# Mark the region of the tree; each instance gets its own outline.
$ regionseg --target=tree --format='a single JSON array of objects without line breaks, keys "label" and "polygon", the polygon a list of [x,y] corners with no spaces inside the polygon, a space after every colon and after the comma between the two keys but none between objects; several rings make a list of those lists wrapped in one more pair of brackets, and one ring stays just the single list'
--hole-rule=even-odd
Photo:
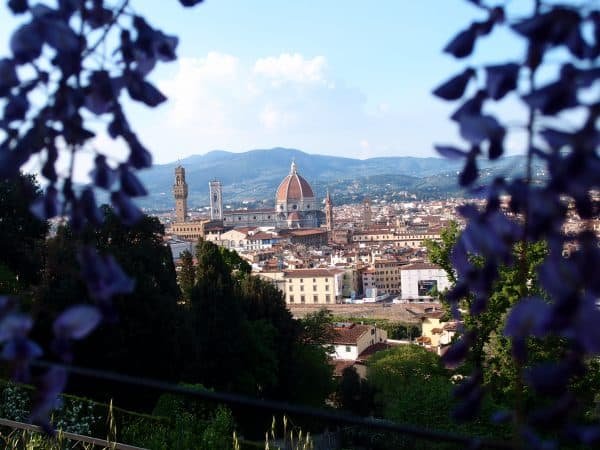
[{"label": "tree", "polygon": [[455,221],[450,221],[446,227],[440,232],[440,241],[426,240],[424,244],[427,250],[427,258],[433,263],[441,267],[446,273],[451,284],[456,284],[456,273],[451,261],[450,258],[452,250],[458,239],[460,232],[459,224]]},{"label": "tree", "polygon": [[[49,229],[48,221],[38,220],[28,209],[41,195],[41,190],[35,178],[30,175],[19,174],[15,179],[0,179],[0,264],[3,268],[3,284],[7,289],[4,293],[17,293],[18,285],[28,286],[39,281],[40,271],[43,261],[43,255],[45,239]],[[18,281],[17,285],[13,281]]]},{"label": "tree", "polygon": [[330,310],[321,307],[318,311],[306,314],[300,321],[302,328],[302,338],[304,342],[315,345],[327,346],[331,346],[336,335],[336,334],[333,324],[333,316]]},{"label": "tree", "polygon": [[[113,207],[124,225],[132,225],[142,219],[143,214],[131,199],[147,193],[134,171],[151,166],[152,157],[130,125],[120,101],[125,90],[132,100],[154,108],[167,98],[146,79],[158,61],[173,61],[176,57],[177,38],[154,28],[132,9],[129,0],[110,5],[106,2],[64,1],[32,4],[23,0],[10,0],[7,6],[20,22],[10,37],[10,56],[0,59],[0,93],[3,109],[0,125],[0,180],[19,179],[21,167],[33,158],[40,162],[40,172],[45,181],[44,193],[30,204],[23,202],[41,221],[67,214],[73,232],[80,233],[88,223],[100,227],[101,214],[98,210],[93,186],[108,192]],[[131,292],[132,284],[116,259],[89,248],[79,250],[81,272],[94,303],[75,303],[55,318],[52,337],[55,356],[65,363],[71,361],[73,343],[84,338],[101,323],[104,314],[114,310],[111,301],[114,296]],[[17,376],[29,379],[29,361],[41,355],[40,346],[28,337],[31,319],[20,314],[12,303],[0,313],[12,319],[0,324],[9,324],[17,320],[20,326],[0,330],[4,337],[4,345],[17,350],[6,353]],[[67,377],[64,369],[54,367],[34,379],[40,387],[31,420],[48,428],[48,416],[56,401],[56,395],[64,389]],[[125,161],[113,160],[97,148],[92,141],[103,124],[109,137],[123,139],[131,151]],[[90,185],[77,190],[73,176],[81,154],[95,155]],[[8,266],[17,276],[22,267],[11,267],[11,263],[24,260],[16,253]],[[180,0],[182,6],[194,6],[202,0]],[[59,167],[59,161],[68,161],[68,168]]]},{"label": "tree", "polygon": [[372,413],[374,406],[374,393],[372,387],[366,380],[362,379],[354,367],[350,366],[343,370],[337,386],[335,396],[338,407],[345,410],[361,416],[367,416]]},{"label": "tree", "polygon": [[[180,352],[178,342],[189,339],[182,327],[183,317],[177,303],[180,293],[170,252],[163,242],[164,229],[157,219],[146,216],[134,226],[126,228],[121,226],[118,219],[111,209],[103,208],[104,219],[102,228],[85,230],[81,239],[104,252],[109,252],[119,258],[125,270],[136,278],[136,290],[130,294],[118,296],[113,304],[114,310],[105,314],[106,319],[90,337],[79,344],[75,350],[79,364],[88,367],[114,370],[123,373],[173,381],[177,381],[185,356]],[[88,297],[87,288],[79,272],[78,250],[83,244],[76,237],[69,226],[59,228],[55,237],[48,240],[48,251],[42,282],[34,297],[32,307],[41,322],[37,332],[41,341],[50,342],[50,327],[63,307]],[[134,407],[148,407],[155,400],[121,385],[98,382],[90,385],[89,380],[74,377],[71,383],[72,389],[102,400],[113,398],[123,404]]]},{"label": "tree", "polygon": [[185,251],[180,254],[181,264],[180,270],[178,274],[178,281],[182,292],[183,298],[186,303],[190,302],[191,295],[191,291],[195,283],[195,278],[196,274],[193,262],[193,256],[190,251]]}]

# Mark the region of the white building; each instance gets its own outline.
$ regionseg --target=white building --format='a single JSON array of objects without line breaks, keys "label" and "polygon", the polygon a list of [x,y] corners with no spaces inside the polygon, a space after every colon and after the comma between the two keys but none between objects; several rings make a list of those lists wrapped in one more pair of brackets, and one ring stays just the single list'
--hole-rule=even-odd
[{"label": "white building", "polygon": [[400,267],[401,285],[401,298],[404,300],[422,300],[431,299],[435,292],[442,292],[451,287],[446,272],[440,267],[434,264],[428,263],[414,263]]},{"label": "white building", "polygon": [[332,359],[339,360],[350,360],[354,361],[359,360],[366,350],[378,344],[385,344],[387,341],[387,332],[372,325],[364,325],[349,323],[340,323],[334,328],[335,332],[335,336],[333,342],[333,351],[330,355]]}]

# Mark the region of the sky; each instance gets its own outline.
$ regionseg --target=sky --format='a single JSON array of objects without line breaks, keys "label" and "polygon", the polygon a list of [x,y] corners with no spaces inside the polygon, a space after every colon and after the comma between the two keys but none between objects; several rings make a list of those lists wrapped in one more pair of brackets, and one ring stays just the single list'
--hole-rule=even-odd
[{"label": "sky", "polygon": [[[125,101],[134,128],[153,154],[156,163],[164,163],[217,149],[238,152],[259,148],[288,147],[312,153],[360,158],[383,156],[436,156],[433,143],[460,143],[456,128],[447,118],[457,105],[438,101],[430,92],[444,80],[464,69],[465,64],[500,63],[509,58],[522,56],[522,45],[502,32],[478,43],[475,56],[459,62],[441,52],[447,42],[473,20],[485,18],[481,11],[463,0],[379,0],[375,1],[337,0],[207,0],[194,8],[182,8],[176,0],[132,0],[133,8],[145,16],[152,25],[180,38],[177,63],[163,64],[150,78],[170,99],[154,110]],[[126,152],[121,144],[99,132],[96,146],[117,154]],[[0,53],[7,54],[8,26],[0,34]],[[0,23],[5,23],[6,11],[1,11]],[[510,98],[505,108],[512,109]]]}]

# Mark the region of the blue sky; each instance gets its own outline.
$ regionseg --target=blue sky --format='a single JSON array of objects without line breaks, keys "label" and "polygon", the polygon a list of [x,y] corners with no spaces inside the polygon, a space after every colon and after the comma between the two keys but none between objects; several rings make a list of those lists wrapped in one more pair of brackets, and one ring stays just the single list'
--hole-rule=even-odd
[{"label": "blue sky", "polygon": [[[483,18],[481,11],[462,0],[379,0],[375,1],[335,0],[208,0],[192,9],[181,8],[176,0],[132,0],[133,8],[147,16],[151,24],[180,37],[179,62],[161,66],[151,78],[171,100],[153,111],[129,103],[127,108],[138,133],[154,154],[156,162],[163,163],[216,149],[238,152],[256,148],[289,147],[315,153],[363,158],[396,155],[435,156],[432,144],[458,142],[455,126],[446,119],[455,106],[436,100],[430,93],[438,84],[464,67],[465,61],[458,62],[440,51],[452,36],[475,19]],[[476,56],[468,63],[497,62],[523,55],[519,43],[501,34],[478,43]],[[119,154],[120,144],[100,134],[97,145]],[[7,36],[0,32],[0,51],[7,54]],[[5,23],[7,16],[4,10],[0,15],[0,23]]]}]

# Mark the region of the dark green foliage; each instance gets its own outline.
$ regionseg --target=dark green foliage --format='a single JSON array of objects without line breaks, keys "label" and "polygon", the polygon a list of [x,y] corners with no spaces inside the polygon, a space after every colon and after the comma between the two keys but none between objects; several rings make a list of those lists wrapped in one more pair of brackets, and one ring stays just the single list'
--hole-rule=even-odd
[{"label": "dark green foliage", "polygon": [[250,265],[247,261],[240,257],[238,253],[233,250],[230,250],[224,247],[218,247],[224,261],[230,269],[230,271],[240,277],[250,274],[252,269]]},{"label": "dark green foliage", "polygon": [[178,280],[179,284],[182,294],[183,299],[186,303],[190,303],[191,292],[195,283],[195,270],[193,262],[193,256],[190,252],[186,250],[180,255],[181,261],[181,265],[180,270],[178,274]]},{"label": "dark green foliage", "polygon": [[[504,428],[490,424],[488,420],[492,411],[498,407],[487,401],[484,405],[484,412],[478,420],[467,425],[459,425],[451,419],[451,413],[455,403],[452,393],[454,386],[451,380],[451,373],[443,367],[438,356],[422,347],[414,345],[402,345],[376,354],[369,360],[368,371],[368,381],[375,393],[376,415],[402,423],[407,423],[426,428],[459,432],[473,436],[477,435],[498,437],[507,432]],[[412,438],[396,436],[402,441],[391,447],[383,446],[379,448],[460,448],[454,445],[437,444]]]},{"label": "dark green foliage", "polygon": [[[34,217],[29,210],[29,205],[41,195],[41,190],[34,177],[30,175],[20,175],[16,178],[9,180],[4,179],[0,180],[0,264],[3,268],[0,280],[0,292],[9,293],[16,288],[12,282],[5,278],[11,275],[18,278],[19,285],[27,286],[39,280],[43,259],[44,240],[49,229],[48,224]],[[8,290],[4,291],[4,285]]]},{"label": "dark green foliage", "polygon": [[304,342],[319,345],[331,344],[335,336],[335,333],[333,321],[333,316],[331,312],[325,308],[321,308],[320,310],[313,313],[310,313],[300,320],[302,328],[302,338]]},{"label": "dark green foliage", "polygon": [[[191,292],[190,313],[188,319],[194,337],[190,346],[190,362],[186,366],[185,379],[220,389],[231,390],[266,397],[288,399],[298,393],[299,401],[320,405],[331,390],[330,378],[331,374],[325,351],[320,345],[309,345],[298,342],[301,329],[286,308],[282,294],[268,282],[249,275],[249,265],[234,252],[222,249],[211,243],[200,240],[197,247],[196,283]],[[311,382],[302,388],[299,382],[301,378]],[[322,389],[313,389],[314,382],[324,385]]]},{"label": "dark green foliage", "polygon": [[349,322],[358,324],[361,323],[367,325],[373,325],[388,332],[388,339],[399,340],[413,340],[417,337],[421,336],[421,328],[420,324],[391,321],[386,319],[380,319],[353,317],[333,316],[333,322]]},{"label": "dark green foliage", "polygon": [[[128,374],[177,381],[184,358],[179,349],[181,326],[181,314],[176,302],[180,296],[171,255],[162,239],[164,229],[157,219],[145,216],[136,226],[124,228],[110,209],[104,208],[105,221],[101,229],[85,231],[83,240],[94,243],[101,252],[109,252],[114,255],[126,272],[137,281],[133,294],[117,296],[113,301],[116,312],[116,323],[103,323],[91,336],[76,347],[76,362],[83,366],[106,369]],[[37,292],[32,306],[38,313],[42,327],[36,331],[41,337],[48,336],[50,324],[57,312],[67,305],[84,301],[87,297],[87,291],[80,277],[77,256],[77,245],[69,228],[60,228],[55,237],[48,241],[48,254],[42,282]],[[91,383],[86,379],[72,377],[70,384],[72,390],[106,401],[113,397],[127,407],[143,407],[155,402],[153,397],[125,386],[99,382]]]},{"label": "dark green foliage", "polygon": [[355,368],[351,366],[344,369],[338,383],[335,396],[336,402],[340,408],[361,416],[367,416],[372,413],[374,406],[374,393],[370,384],[365,380],[361,379]]},{"label": "dark green foliage", "polygon": [[[223,406],[217,406],[171,394],[164,394],[159,399],[153,411],[154,417],[166,419],[161,421],[140,418],[129,425],[122,431],[123,441],[134,445],[152,449],[161,449],[184,450],[192,449],[205,450],[224,450],[232,448],[232,436],[235,424],[230,410]],[[200,385],[198,389],[204,389]]]},{"label": "dark green foliage", "polygon": [[450,256],[452,249],[456,242],[460,233],[459,224],[452,220],[442,231],[440,235],[441,242],[429,240],[425,241],[425,245],[427,249],[428,258],[431,262],[440,266],[446,273],[450,282],[453,284],[456,282],[456,274],[454,269],[450,260]]}]

